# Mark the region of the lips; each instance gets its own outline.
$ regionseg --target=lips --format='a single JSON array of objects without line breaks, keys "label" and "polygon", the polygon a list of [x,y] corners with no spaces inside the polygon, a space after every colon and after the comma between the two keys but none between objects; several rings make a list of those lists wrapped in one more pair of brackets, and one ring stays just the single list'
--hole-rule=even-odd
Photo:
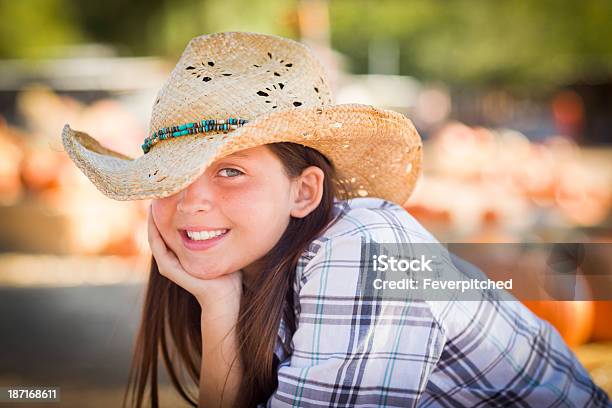
[{"label": "lips", "polygon": [[[231,230],[227,229],[221,229],[217,230],[212,230],[211,232],[203,231],[194,231],[190,230],[188,235],[187,230],[179,230],[182,240],[183,244],[187,249],[195,251],[203,251],[215,246],[224,241],[229,234]],[[212,237],[207,239],[198,240],[190,238],[189,235],[200,237],[199,236],[205,237],[206,236],[215,235],[213,231],[225,231],[224,233]]]},{"label": "lips", "polygon": [[222,235],[227,232],[227,229],[217,229],[219,230],[201,231],[197,231],[187,230],[186,233],[187,235],[190,239],[198,241],[210,239],[215,237],[218,236]]}]

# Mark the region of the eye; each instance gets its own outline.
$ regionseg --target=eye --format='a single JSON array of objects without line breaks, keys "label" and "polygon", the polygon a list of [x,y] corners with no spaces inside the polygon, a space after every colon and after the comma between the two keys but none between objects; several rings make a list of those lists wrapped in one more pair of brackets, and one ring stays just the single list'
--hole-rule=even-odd
[{"label": "eye", "polygon": [[[229,174],[231,175],[222,176],[225,177],[233,178],[235,177],[244,174],[242,171],[232,168],[224,168],[220,170],[219,173],[220,174],[225,171],[229,171]],[[234,175],[231,174],[233,173]]]}]

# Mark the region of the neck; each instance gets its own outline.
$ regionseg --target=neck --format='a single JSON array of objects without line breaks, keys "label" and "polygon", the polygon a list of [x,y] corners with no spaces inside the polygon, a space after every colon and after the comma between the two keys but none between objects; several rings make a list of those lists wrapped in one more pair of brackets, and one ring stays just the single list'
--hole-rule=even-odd
[{"label": "neck", "polygon": [[242,269],[242,279],[244,286],[248,288],[252,287],[252,284],[260,272],[261,265],[257,265],[257,261],[243,268]]}]

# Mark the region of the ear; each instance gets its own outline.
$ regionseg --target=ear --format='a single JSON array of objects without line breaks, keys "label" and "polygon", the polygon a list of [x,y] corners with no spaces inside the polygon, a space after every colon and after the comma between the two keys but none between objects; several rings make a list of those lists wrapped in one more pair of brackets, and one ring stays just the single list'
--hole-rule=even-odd
[{"label": "ear", "polygon": [[305,217],[317,207],[322,199],[323,189],[324,174],[323,170],[315,166],[310,166],[303,170],[301,175],[294,180],[294,200],[290,215],[297,218],[301,218]]}]

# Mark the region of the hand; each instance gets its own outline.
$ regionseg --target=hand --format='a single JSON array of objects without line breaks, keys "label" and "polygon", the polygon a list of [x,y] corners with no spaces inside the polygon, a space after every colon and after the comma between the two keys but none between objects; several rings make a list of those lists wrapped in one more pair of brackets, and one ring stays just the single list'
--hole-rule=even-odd
[{"label": "hand", "polygon": [[192,294],[199,302],[203,311],[207,308],[213,308],[217,310],[238,311],[242,294],[242,270],[211,279],[205,279],[197,278],[187,272],[180,263],[177,257],[167,246],[160,234],[152,215],[151,206],[148,207],[148,241],[159,270],[160,274],[171,280]]}]

